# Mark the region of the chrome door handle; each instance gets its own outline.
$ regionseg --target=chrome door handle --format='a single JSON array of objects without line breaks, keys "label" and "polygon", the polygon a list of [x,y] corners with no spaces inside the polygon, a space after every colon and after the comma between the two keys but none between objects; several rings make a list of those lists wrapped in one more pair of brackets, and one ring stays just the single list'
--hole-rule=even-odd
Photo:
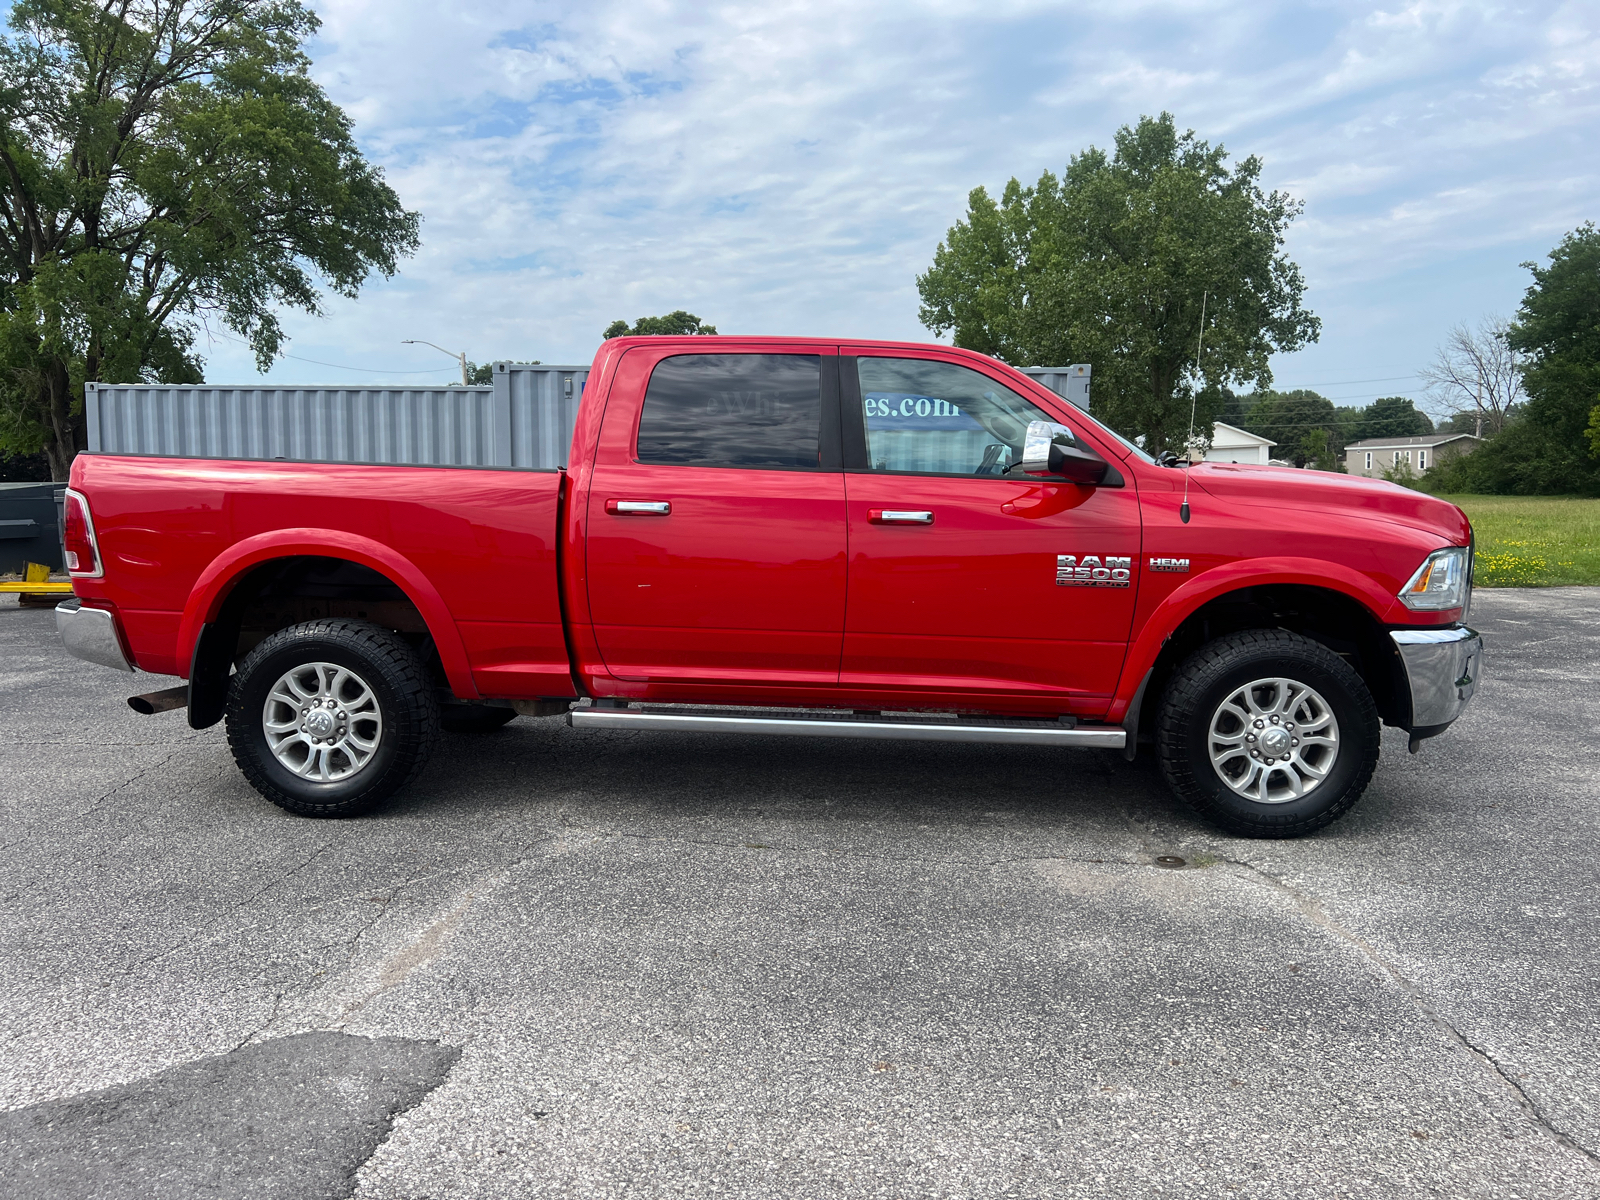
[{"label": "chrome door handle", "polygon": [[904,510],[870,509],[868,515],[869,522],[876,524],[897,524],[932,525],[934,518],[933,512],[928,510]]},{"label": "chrome door handle", "polygon": [[606,500],[606,509],[608,513],[620,515],[669,515],[671,510],[670,502],[660,501],[616,500]]}]

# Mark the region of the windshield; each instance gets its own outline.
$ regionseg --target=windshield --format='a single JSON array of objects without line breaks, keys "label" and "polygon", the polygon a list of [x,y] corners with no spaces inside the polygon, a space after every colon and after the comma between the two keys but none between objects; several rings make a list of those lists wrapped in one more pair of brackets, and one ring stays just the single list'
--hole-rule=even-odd
[{"label": "windshield", "polygon": [[1136,444],[1115,431],[1108,425],[1100,425],[1103,430],[1121,444],[1129,449],[1141,460],[1146,463],[1155,464],[1155,459]]}]

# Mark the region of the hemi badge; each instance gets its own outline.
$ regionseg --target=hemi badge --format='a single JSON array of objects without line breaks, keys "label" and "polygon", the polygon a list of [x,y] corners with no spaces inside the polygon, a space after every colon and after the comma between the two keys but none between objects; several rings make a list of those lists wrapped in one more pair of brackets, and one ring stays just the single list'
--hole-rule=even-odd
[{"label": "hemi badge", "polygon": [[1190,560],[1186,558],[1153,557],[1148,560],[1149,570],[1153,572],[1182,573],[1188,573],[1190,568]]}]

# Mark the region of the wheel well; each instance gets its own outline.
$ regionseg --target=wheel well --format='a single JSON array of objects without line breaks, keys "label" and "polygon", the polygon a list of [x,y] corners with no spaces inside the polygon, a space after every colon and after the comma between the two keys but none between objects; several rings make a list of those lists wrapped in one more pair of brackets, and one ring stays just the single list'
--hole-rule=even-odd
[{"label": "wheel well", "polygon": [[368,620],[398,633],[418,649],[437,686],[446,686],[444,671],[425,620],[401,587],[375,569],[342,558],[301,555],[271,560],[249,569],[230,589],[214,621],[204,626],[194,653],[189,690],[189,721],[194,728],[203,728],[220,720],[230,669],[260,642],[280,629],[326,616]]},{"label": "wheel well", "polygon": [[1304,585],[1282,585],[1248,587],[1212,599],[1185,619],[1164,644],[1153,667],[1139,719],[1140,740],[1152,739],[1161,697],[1174,671],[1199,647],[1216,638],[1248,629],[1281,628],[1313,639],[1343,657],[1364,680],[1385,724],[1405,727],[1410,720],[1410,701],[1402,664],[1387,631],[1360,602],[1332,590]]}]

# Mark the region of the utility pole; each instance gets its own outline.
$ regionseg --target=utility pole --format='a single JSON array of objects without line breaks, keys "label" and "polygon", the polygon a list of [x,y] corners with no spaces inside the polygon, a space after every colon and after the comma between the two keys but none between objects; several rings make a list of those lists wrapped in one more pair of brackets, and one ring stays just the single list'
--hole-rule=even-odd
[{"label": "utility pole", "polygon": [[471,381],[469,376],[467,359],[465,351],[457,353],[446,349],[433,343],[417,339],[403,340],[402,344],[423,344],[440,351],[459,361],[463,386],[471,386]]}]

